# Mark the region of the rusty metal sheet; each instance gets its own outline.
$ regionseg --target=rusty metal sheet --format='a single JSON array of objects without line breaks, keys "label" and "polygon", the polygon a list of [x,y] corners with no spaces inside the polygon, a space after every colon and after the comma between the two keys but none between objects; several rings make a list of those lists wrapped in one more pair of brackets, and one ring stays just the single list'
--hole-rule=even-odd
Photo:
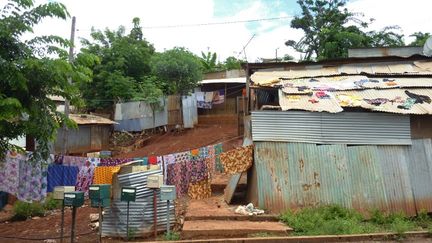
[{"label": "rusty metal sheet", "polygon": [[230,204],[233,197],[238,184],[243,173],[238,173],[231,176],[226,187],[224,191],[224,200],[229,204]]},{"label": "rusty metal sheet", "polygon": [[288,209],[292,209],[329,204],[337,204],[350,208],[354,208],[366,215],[373,209],[379,209],[389,212],[403,212],[408,215],[413,216],[422,209],[432,212],[432,152],[432,144],[431,139],[414,140],[412,146],[387,146],[375,145],[361,146],[333,145],[319,145],[303,143],[263,142],[255,142],[255,161],[253,169],[256,174],[256,197],[259,207],[265,208],[273,212],[283,212]]}]

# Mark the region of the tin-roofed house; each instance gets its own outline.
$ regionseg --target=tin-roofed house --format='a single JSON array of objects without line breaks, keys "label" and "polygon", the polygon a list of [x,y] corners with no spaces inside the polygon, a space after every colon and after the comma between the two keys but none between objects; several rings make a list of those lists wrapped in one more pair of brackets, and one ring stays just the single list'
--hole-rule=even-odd
[{"label": "tin-roofed house", "polygon": [[[366,214],[373,209],[380,209],[389,212],[404,212],[409,215],[414,215],[423,209],[432,212],[432,117],[432,58],[421,56],[412,56],[407,58],[394,57],[352,58],[312,63],[303,63],[249,64],[248,74],[252,74],[250,86],[252,139],[255,145],[254,166],[248,175],[249,199],[260,206],[274,212],[281,212],[290,209],[327,204],[337,204],[359,210]],[[270,67],[273,71],[266,71]]]},{"label": "tin-roofed house", "polygon": [[100,116],[85,114],[70,114],[69,117],[77,124],[78,128],[76,129],[68,129],[66,134],[64,129],[59,129],[57,133],[57,138],[54,144],[54,153],[59,154],[64,153],[66,145],[66,152],[70,154],[85,154],[91,152],[95,152],[109,149],[109,145],[110,135],[113,130],[114,121]]}]

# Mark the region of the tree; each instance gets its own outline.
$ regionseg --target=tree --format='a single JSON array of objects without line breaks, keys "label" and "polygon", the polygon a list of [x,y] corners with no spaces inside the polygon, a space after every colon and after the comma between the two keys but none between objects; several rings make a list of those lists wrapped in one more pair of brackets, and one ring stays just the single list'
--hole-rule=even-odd
[{"label": "tree", "polygon": [[134,18],[133,21],[134,26],[128,35],[125,34],[125,28],[121,26],[115,31],[107,29],[104,32],[93,30],[91,34],[92,41],[83,38],[82,42],[84,47],[81,54],[85,55],[92,54],[99,57],[100,62],[89,67],[94,71],[94,76],[92,82],[84,84],[80,87],[84,98],[86,100],[87,108],[92,109],[111,108],[114,102],[132,100],[138,91],[138,84],[143,81],[144,77],[149,75],[151,71],[150,62],[151,58],[154,53],[154,47],[144,39],[140,24],[139,18]]},{"label": "tree", "polygon": [[231,56],[227,58],[226,59],[223,64],[223,68],[226,70],[230,70],[241,69],[241,60],[238,59],[232,56]]},{"label": "tree", "polygon": [[186,49],[177,47],[154,56],[152,59],[152,72],[155,77],[162,82],[166,93],[173,94],[186,95],[192,91],[197,85],[198,81],[202,79],[202,75],[201,66],[199,62],[199,58]]},{"label": "tree", "polygon": [[201,56],[200,60],[203,68],[203,70],[205,73],[217,71],[218,64],[217,63],[217,56],[216,52],[211,53],[213,52],[208,51],[207,53],[201,52]]},{"label": "tree", "polygon": [[157,83],[157,78],[154,76],[148,76],[143,79],[142,83],[139,84],[139,90],[138,94],[135,99],[145,101],[151,107],[153,120],[153,131],[155,128],[155,112],[163,108],[164,103],[160,101],[163,96],[163,91],[158,87]]},{"label": "tree", "polygon": [[4,155],[6,150],[17,149],[8,141],[21,136],[28,136],[35,138],[37,145],[32,157],[36,160],[46,160],[49,156],[49,144],[55,137],[55,133],[62,123],[71,123],[64,115],[56,111],[56,104],[48,96],[57,95],[73,101],[78,99],[78,89],[73,85],[68,83],[68,77],[78,81],[88,80],[89,70],[79,66],[69,64],[66,58],[66,52],[64,48],[68,47],[69,42],[57,36],[38,36],[28,41],[22,41],[23,35],[32,32],[34,26],[45,18],[50,17],[65,19],[69,16],[64,4],[52,2],[34,7],[34,2],[30,0],[9,0],[0,11],[0,135],[0,154]]},{"label": "tree", "polygon": [[431,37],[430,33],[429,33],[416,32],[409,36],[414,37],[416,39],[409,44],[411,46],[424,46],[424,45],[429,37]]},{"label": "tree", "polygon": [[297,1],[301,8],[302,14],[294,18],[291,23],[291,28],[302,29],[306,35],[297,42],[292,40],[287,41],[286,45],[291,46],[296,50],[305,54],[305,60],[311,60],[315,58],[319,60],[333,58],[347,57],[349,48],[362,47],[395,46],[403,45],[403,36],[393,31],[398,29],[398,26],[387,27],[382,30],[377,32],[373,31],[367,32],[364,31],[373,20],[366,22],[357,17],[362,14],[357,14],[350,12],[345,7],[347,0],[299,0]]}]

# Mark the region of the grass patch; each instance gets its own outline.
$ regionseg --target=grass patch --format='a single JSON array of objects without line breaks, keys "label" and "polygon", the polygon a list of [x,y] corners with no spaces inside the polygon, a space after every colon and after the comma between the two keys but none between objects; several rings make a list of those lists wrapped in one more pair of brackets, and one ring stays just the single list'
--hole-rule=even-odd
[{"label": "grass patch", "polygon": [[33,203],[27,203],[25,202],[17,201],[14,206],[13,211],[14,209],[14,215],[13,220],[25,220],[31,217],[33,217],[37,216],[41,217],[45,215],[45,210],[42,204],[37,202]]},{"label": "grass patch", "polygon": [[177,232],[173,231],[169,233],[165,233],[163,236],[163,240],[168,241],[173,241],[180,240],[180,234]]},{"label": "grass patch", "polygon": [[259,233],[254,233],[248,234],[248,237],[254,238],[265,237],[273,237],[277,235],[271,233],[265,232],[257,232]]},{"label": "grass patch", "polygon": [[293,235],[331,235],[354,234],[368,233],[387,232],[393,232],[397,234],[398,238],[403,238],[405,231],[425,230],[432,229],[432,218],[426,212],[420,213],[416,218],[409,218],[400,213],[390,214],[385,214],[377,210],[373,210],[370,214],[370,219],[366,220],[360,213],[352,209],[348,209],[335,205],[323,206],[313,208],[306,208],[295,212],[289,211],[281,215],[280,219],[289,226],[293,228]]},{"label": "grass patch", "polygon": [[37,217],[35,216],[41,217],[45,216],[46,212],[47,211],[57,209],[61,207],[61,201],[59,200],[55,200],[50,196],[46,198],[46,200],[42,203],[38,202],[28,203],[20,201],[17,201],[14,205],[14,215],[13,220],[25,220],[32,217]]}]

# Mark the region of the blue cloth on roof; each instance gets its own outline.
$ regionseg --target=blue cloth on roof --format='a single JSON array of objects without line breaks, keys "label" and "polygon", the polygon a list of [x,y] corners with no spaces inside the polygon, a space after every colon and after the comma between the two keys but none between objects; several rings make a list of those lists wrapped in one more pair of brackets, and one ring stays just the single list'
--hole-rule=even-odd
[{"label": "blue cloth on roof", "polygon": [[48,166],[47,186],[47,190],[48,192],[52,192],[56,186],[75,186],[79,169],[77,166],[68,166],[52,164]]}]

